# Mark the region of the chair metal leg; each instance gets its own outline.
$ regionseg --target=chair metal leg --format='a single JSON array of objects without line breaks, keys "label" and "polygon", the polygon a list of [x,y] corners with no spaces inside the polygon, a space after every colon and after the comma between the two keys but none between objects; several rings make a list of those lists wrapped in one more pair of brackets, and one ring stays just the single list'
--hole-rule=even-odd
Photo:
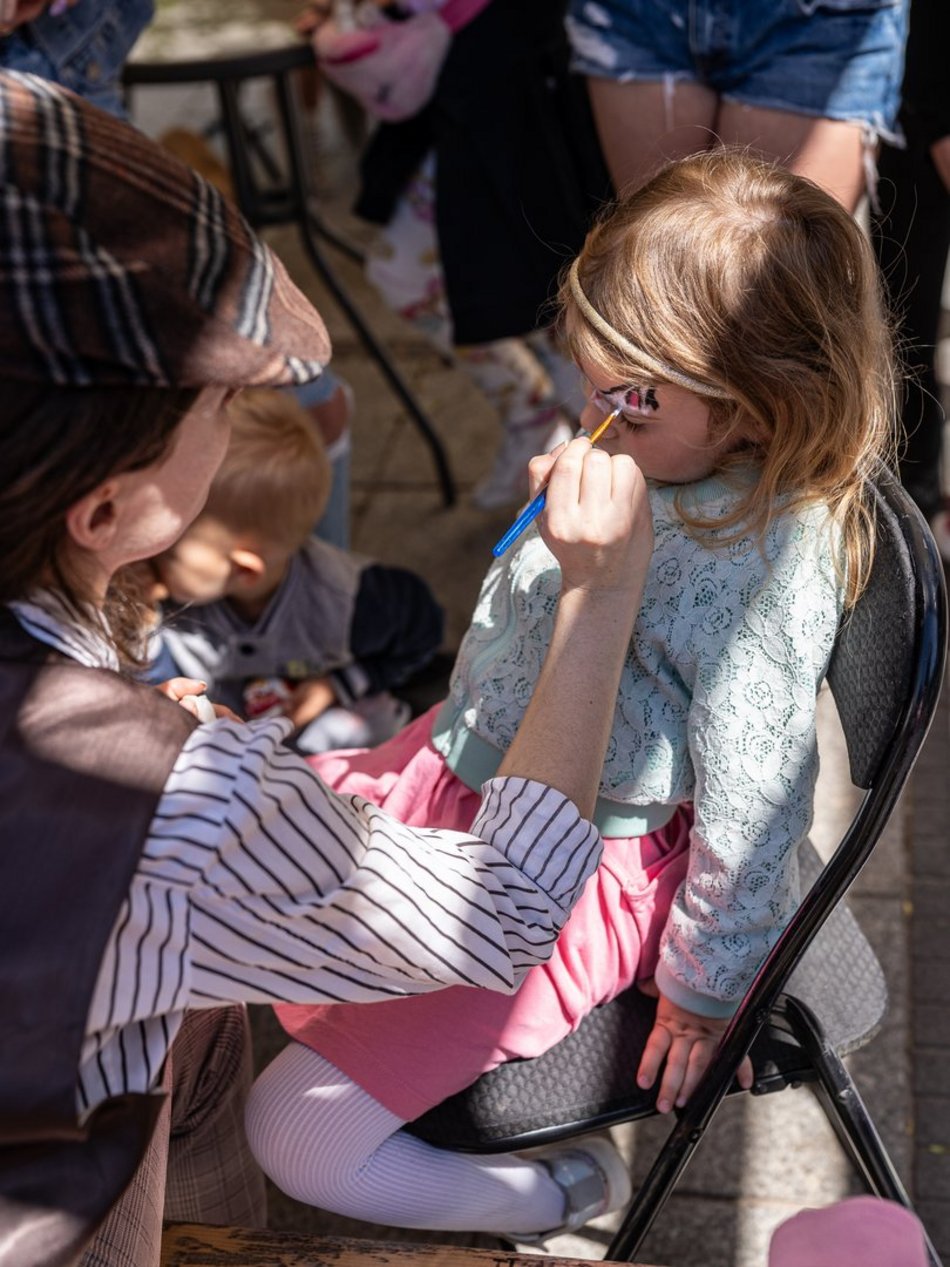
[{"label": "chair metal leg", "polygon": [[687,1105],[634,1198],[605,1254],[607,1261],[634,1262],[643,1241],[670,1195],[679,1177],[687,1165],[704,1133],[707,1122],[700,1123],[690,1113]]},{"label": "chair metal leg", "polygon": [[[814,1089],[843,1149],[871,1192],[913,1211],[913,1204],[858,1091],[843,1063],[826,1041],[812,1011],[791,995],[783,998],[785,1016],[797,1040],[806,1054],[817,1076]],[[941,1267],[941,1260],[925,1233],[928,1254],[934,1267]]]}]

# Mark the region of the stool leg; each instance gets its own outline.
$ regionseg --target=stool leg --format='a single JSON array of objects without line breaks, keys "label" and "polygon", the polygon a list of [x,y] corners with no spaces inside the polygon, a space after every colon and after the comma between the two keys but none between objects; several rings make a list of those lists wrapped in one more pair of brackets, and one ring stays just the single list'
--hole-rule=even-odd
[{"label": "stool leg", "polygon": [[287,144],[291,183],[299,199],[297,218],[304,246],[312,262],[367,351],[376,363],[394,393],[399,399],[431,451],[445,506],[454,505],[456,492],[444,447],[431,422],[386,351],[371,330],[332,269],[315,239],[315,226],[307,207],[302,157],[295,109],[286,74],[274,76],[274,85]]}]

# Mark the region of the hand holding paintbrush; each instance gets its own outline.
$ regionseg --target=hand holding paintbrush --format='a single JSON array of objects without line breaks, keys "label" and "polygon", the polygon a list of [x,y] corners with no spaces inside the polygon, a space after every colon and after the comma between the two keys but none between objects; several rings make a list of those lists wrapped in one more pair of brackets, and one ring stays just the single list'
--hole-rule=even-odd
[{"label": "hand holding paintbrush", "polygon": [[[500,557],[538,516],[546,504],[547,487],[545,486],[528,504],[510,527],[492,549],[493,557]],[[615,408],[592,432],[589,439],[592,446],[603,436],[620,411]]]}]

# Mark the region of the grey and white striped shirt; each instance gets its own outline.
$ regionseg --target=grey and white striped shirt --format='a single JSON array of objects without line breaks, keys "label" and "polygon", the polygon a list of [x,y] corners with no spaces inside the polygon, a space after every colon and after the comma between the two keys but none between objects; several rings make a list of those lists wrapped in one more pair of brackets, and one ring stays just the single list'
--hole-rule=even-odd
[{"label": "grey and white striped shirt", "polygon": [[[220,719],[193,730],[165,786],[128,894],[107,945],[90,1009],[79,1073],[79,1107],[86,1110],[111,1094],[153,1086],[186,1009],[236,1001],[278,1002],[368,1001],[456,984],[511,990],[531,965],[548,957],[561,925],[600,857],[600,835],[562,794],[520,777],[496,778],[485,785],[483,805],[470,834],[406,827],[358,797],[341,797],[328,790],[300,757],[282,744],[290,726],[284,719],[246,724]],[[61,620],[46,602],[12,606],[20,622],[36,637],[82,663],[115,668],[109,645]]]}]

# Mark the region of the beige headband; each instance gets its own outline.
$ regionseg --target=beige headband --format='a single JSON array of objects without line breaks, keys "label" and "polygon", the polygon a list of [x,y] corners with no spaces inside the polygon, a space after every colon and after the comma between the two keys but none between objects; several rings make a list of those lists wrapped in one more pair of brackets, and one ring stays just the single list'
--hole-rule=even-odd
[{"label": "beige headband", "polygon": [[596,311],[587,298],[581,286],[578,275],[578,258],[571,263],[568,277],[572,296],[589,323],[609,342],[619,350],[658,375],[698,395],[723,399],[730,398],[730,392],[693,377],[664,363],[637,346],[616,330]]}]

